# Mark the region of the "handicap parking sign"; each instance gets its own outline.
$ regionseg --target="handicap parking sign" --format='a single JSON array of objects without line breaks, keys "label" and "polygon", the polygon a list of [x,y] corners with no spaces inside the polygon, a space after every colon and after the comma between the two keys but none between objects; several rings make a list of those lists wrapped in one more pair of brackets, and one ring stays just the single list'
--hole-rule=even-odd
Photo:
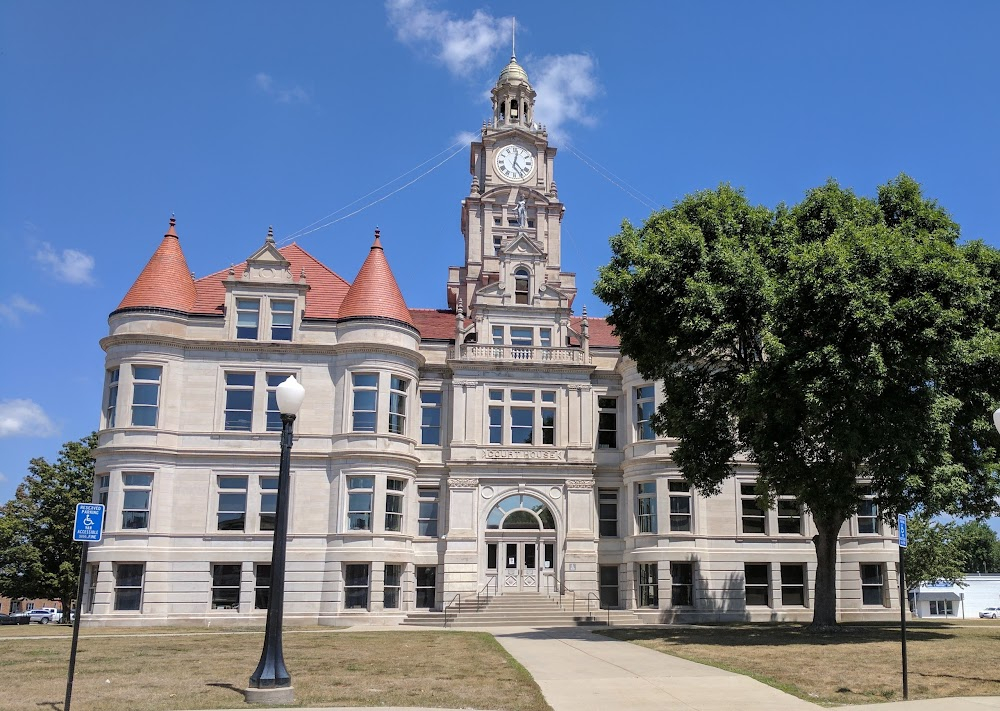
[{"label": "handicap parking sign", "polygon": [[77,504],[73,541],[95,542],[101,540],[105,508],[103,504],[82,503]]}]

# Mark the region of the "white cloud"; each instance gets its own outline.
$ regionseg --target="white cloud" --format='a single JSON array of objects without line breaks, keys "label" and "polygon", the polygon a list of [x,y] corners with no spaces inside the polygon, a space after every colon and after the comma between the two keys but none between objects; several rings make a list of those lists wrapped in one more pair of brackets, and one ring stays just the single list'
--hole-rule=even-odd
[{"label": "white cloud", "polygon": [[529,76],[537,94],[534,116],[538,122],[544,124],[552,137],[558,140],[565,136],[565,124],[573,122],[589,126],[597,122],[590,110],[593,100],[601,94],[601,87],[595,75],[596,65],[592,57],[586,54],[549,55],[532,64],[536,66]]},{"label": "white cloud", "polygon": [[94,280],[92,274],[95,264],[94,258],[86,253],[73,249],[65,249],[59,254],[48,242],[41,242],[40,247],[34,256],[36,260],[47,267],[56,278],[62,281],[73,284],[92,284]]},{"label": "white cloud", "polygon": [[468,145],[473,142],[481,140],[482,136],[481,133],[475,133],[466,131],[462,131],[454,135],[452,145],[461,144]]},{"label": "white cloud", "polygon": [[0,438],[19,436],[48,436],[56,433],[56,427],[38,404],[28,399],[14,399],[0,401]]},{"label": "white cloud", "polygon": [[464,76],[493,62],[497,50],[510,41],[511,17],[496,17],[477,9],[471,19],[458,19],[449,12],[432,10],[425,0],[387,0],[386,5],[390,23],[396,28],[397,39],[406,44],[427,48],[455,75]]},{"label": "white cloud", "polygon": [[42,308],[17,294],[13,294],[4,302],[0,302],[0,319],[14,325],[20,324],[20,315],[25,314],[40,313]]},{"label": "white cloud", "polygon": [[260,72],[254,78],[257,88],[276,101],[280,103],[308,103],[311,97],[308,91],[299,85],[290,86],[283,86],[277,85],[272,77],[268,73]]}]

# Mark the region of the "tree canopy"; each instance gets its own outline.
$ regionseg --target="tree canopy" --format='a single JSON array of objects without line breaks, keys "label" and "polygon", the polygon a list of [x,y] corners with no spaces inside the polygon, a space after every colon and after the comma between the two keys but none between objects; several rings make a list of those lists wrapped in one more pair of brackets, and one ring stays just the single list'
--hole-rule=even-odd
[{"label": "tree canopy", "polygon": [[935,201],[924,198],[917,182],[903,175],[880,187],[875,198],[861,197],[831,181],[808,192],[800,204],[770,208],[750,205],[743,192],[725,185],[685,197],[671,208],[653,214],[638,229],[626,221],[611,240],[612,260],[601,269],[595,291],[610,307],[609,320],[643,378],[662,380],[665,397],[651,421],[656,433],[678,439],[673,457],[688,480],[706,494],[718,493],[740,452],[757,466],[759,496],[795,495],[811,513],[818,532],[815,626],[836,624],[836,549],[839,530],[870,489],[887,521],[895,514],[917,510],[983,516],[994,510],[1000,489],[996,463],[1000,438],[989,417],[1000,400],[1000,348],[996,310],[1000,253],[978,242],[959,244],[959,228]]},{"label": "tree canopy", "polygon": [[72,541],[76,503],[91,501],[94,473],[93,449],[97,444],[96,432],[82,439],[64,444],[55,463],[51,464],[43,458],[33,458],[28,465],[29,473],[18,487],[14,497],[0,508],[0,594],[12,598],[42,598],[62,601],[64,610],[69,610],[77,589],[81,545]]}]

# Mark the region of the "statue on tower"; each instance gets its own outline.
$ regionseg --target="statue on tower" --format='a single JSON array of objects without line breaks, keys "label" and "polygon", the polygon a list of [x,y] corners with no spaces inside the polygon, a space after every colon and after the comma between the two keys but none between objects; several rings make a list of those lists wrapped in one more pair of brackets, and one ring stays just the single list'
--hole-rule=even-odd
[{"label": "statue on tower", "polygon": [[523,195],[519,192],[516,204],[517,222],[518,227],[525,227],[527,224],[527,220],[526,201]]}]

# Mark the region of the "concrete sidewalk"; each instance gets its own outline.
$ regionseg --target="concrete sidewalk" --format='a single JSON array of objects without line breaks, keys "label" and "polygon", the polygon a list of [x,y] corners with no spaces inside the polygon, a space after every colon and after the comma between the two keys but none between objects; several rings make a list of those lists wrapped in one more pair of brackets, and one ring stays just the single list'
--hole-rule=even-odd
[{"label": "concrete sidewalk", "polygon": [[[749,677],[688,661],[626,642],[611,639],[585,628],[513,629],[491,630],[504,648],[531,673],[554,711],[647,711],[785,711],[800,710],[819,711],[821,707],[768,686]],[[973,697],[837,707],[843,709],[914,711],[984,711],[1000,708],[1000,697]]]},{"label": "concrete sidewalk", "polygon": [[593,633],[586,628],[550,628],[546,629],[507,629],[494,631],[496,638],[533,676],[554,711],[606,711],[626,709],[638,711],[741,711],[745,709],[776,711],[815,711],[819,707],[747,677],[689,661]]}]

